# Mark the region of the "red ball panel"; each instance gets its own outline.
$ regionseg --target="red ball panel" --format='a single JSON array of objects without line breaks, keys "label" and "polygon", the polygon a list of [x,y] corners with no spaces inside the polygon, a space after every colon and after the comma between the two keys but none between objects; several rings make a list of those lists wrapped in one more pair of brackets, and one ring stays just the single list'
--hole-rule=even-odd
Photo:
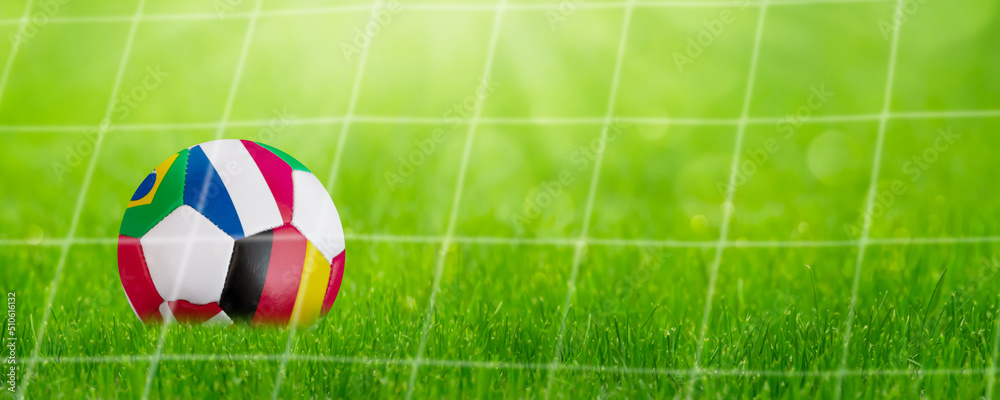
[{"label": "red ball panel", "polygon": [[344,267],[346,259],[346,248],[331,261],[331,273],[324,298],[322,307],[321,316],[326,316],[333,305],[339,291],[341,284],[344,271]]},{"label": "red ball panel", "polygon": [[214,317],[223,311],[216,302],[202,305],[196,305],[184,300],[173,301],[167,302],[169,309],[175,320],[181,323],[194,324],[202,324]]},{"label": "red ball panel", "polygon": [[129,301],[138,317],[143,321],[148,323],[156,318],[154,314],[158,315],[157,310],[163,300],[154,285],[149,273],[139,239],[120,234],[118,248],[118,258],[119,272],[122,284]]}]

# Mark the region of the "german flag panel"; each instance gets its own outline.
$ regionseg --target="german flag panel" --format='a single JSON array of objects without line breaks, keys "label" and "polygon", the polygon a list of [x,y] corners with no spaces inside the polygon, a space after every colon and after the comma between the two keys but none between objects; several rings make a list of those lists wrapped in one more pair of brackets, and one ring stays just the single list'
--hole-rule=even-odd
[{"label": "german flag panel", "polygon": [[224,288],[221,295],[219,305],[232,319],[239,319],[252,320],[256,312],[266,279],[270,262],[274,233],[271,229],[264,232],[235,241],[234,247],[229,269]]},{"label": "german flag panel", "polygon": [[274,229],[236,241],[225,285],[218,305],[234,320],[251,321],[258,324],[286,324],[290,322],[301,325],[309,325],[315,322],[321,314],[331,277],[331,268],[313,244],[308,241],[298,230],[288,224]]},{"label": "german flag panel", "polygon": [[331,268],[317,248],[311,243],[307,243],[307,247],[302,278],[298,291],[292,318],[292,324],[303,326],[310,326],[319,318],[324,296],[331,272]]}]

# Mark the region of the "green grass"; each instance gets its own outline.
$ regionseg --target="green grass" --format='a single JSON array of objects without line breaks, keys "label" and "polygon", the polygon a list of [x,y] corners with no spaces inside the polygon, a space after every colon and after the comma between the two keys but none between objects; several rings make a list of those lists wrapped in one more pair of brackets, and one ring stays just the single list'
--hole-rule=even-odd
[{"label": "green grass", "polygon": [[[133,315],[117,278],[115,239],[127,199],[152,167],[177,150],[216,138],[255,1],[245,0],[231,11],[237,16],[217,20],[211,1],[146,1],[146,14],[200,13],[204,19],[141,21],[115,96],[128,97],[156,67],[169,74],[125,115],[114,111],[88,186],[88,127],[96,127],[105,113],[137,2],[122,2],[68,2],[13,57],[7,86],[0,94],[0,293],[17,292],[18,375],[23,379],[52,293],[51,310],[27,398],[140,398],[155,355],[162,354],[149,386],[151,398],[270,398],[357,398],[534,398],[833,398],[983,398],[995,377],[1000,278],[1000,192],[992,182],[1000,121],[1000,57],[995,49],[1000,10],[993,0],[926,1],[901,24],[895,76],[879,166],[876,209],[860,275],[856,276],[860,210],[864,209],[878,141],[891,44],[878,24],[892,19],[893,1],[768,6],[741,149],[727,245],[722,251],[704,340],[699,342],[732,161],[761,8],[755,6],[637,7],[632,11],[615,97],[610,96],[625,8],[587,2],[553,30],[548,8],[507,10],[497,33],[491,78],[494,88],[482,102],[482,121],[471,121],[471,107],[454,116],[447,111],[476,102],[495,18],[491,9],[403,9],[373,39],[355,102],[351,100],[360,60],[340,52],[369,17],[366,11],[265,15],[256,24],[222,137],[264,141],[298,158],[328,187],[348,235],[349,260],[337,303],[315,326],[294,332],[290,355],[281,369],[290,332],[281,328],[171,326],[160,349],[161,326],[144,326]],[[727,8],[736,19],[681,72],[673,57]],[[16,33],[26,0],[0,6],[0,63],[13,56],[7,34]],[[601,136],[610,98],[614,117],[599,171],[591,145]],[[262,10],[278,12],[325,5],[319,1],[263,1]],[[458,209],[451,209],[470,128],[474,128]],[[845,359],[845,333],[856,278],[856,305]],[[429,0],[403,3],[485,5],[493,1]],[[778,120],[806,106],[810,115],[790,124]],[[978,238],[961,243],[919,243],[926,238]],[[77,216],[75,239],[93,239],[62,247]],[[833,93],[823,102],[809,102],[817,88]],[[584,233],[595,241],[579,249],[574,241]],[[457,240],[442,248],[451,221]],[[417,152],[422,159],[410,169],[405,160]],[[409,385],[423,338],[423,357]],[[353,103],[356,120],[341,120]],[[112,21],[71,19],[110,16]],[[482,237],[518,240],[475,242]],[[557,351],[561,367],[549,369]],[[433,287],[440,262],[440,287]]]}]

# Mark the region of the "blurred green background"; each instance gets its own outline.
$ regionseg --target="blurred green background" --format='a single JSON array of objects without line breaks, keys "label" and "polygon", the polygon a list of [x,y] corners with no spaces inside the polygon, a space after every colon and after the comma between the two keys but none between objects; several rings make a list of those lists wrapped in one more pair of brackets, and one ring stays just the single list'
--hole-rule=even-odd
[{"label": "blurred green background", "polygon": [[[507,397],[524,398],[646,397],[795,398],[1000,398],[996,380],[1000,236],[1000,193],[990,178],[1000,137],[1000,5],[994,0],[565,1],[561,2],[446,0],[361,2],[249,0],[146,1],[4,0],[0,7],[0,167],[3,177],[0,217],[0,291],[17,293],[18,386],[27,398]],[[180,149],[218,138],[250,139],[273,145],[296,157],[325,182],[341,214],[350,254],[340,295],[330,315],[308,330],[172,326],[160,347],[161,326],[144,326],[132,315],[116,274],[115,239],[127,199],[153,166]],[[878,170],[869,231],[863,228],[873,168]],[[897,46],[893,46],[895,9],[900,8]],[[733,185],[732,213],[723,206]]]}]

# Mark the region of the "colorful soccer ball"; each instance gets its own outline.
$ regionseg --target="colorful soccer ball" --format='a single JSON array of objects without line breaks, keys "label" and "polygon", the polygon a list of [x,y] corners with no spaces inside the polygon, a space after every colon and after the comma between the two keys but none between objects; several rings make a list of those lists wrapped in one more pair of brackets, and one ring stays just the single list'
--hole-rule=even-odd
[{"label": "colorful soccer ball", "polygon": [[119,272],[124,290],[135,314],[146,323],[168,320],[190,323],[246,323],[309,326],[329,311],[339,291],[345,263],[345,243],[342,226],[335,206],[323,185],[307,168],[286,153],[266,145],[246,140],[218,140],[200,144],[178,152],[160,164],[143,180],[127,205],[121,225],[118,247]]}]

